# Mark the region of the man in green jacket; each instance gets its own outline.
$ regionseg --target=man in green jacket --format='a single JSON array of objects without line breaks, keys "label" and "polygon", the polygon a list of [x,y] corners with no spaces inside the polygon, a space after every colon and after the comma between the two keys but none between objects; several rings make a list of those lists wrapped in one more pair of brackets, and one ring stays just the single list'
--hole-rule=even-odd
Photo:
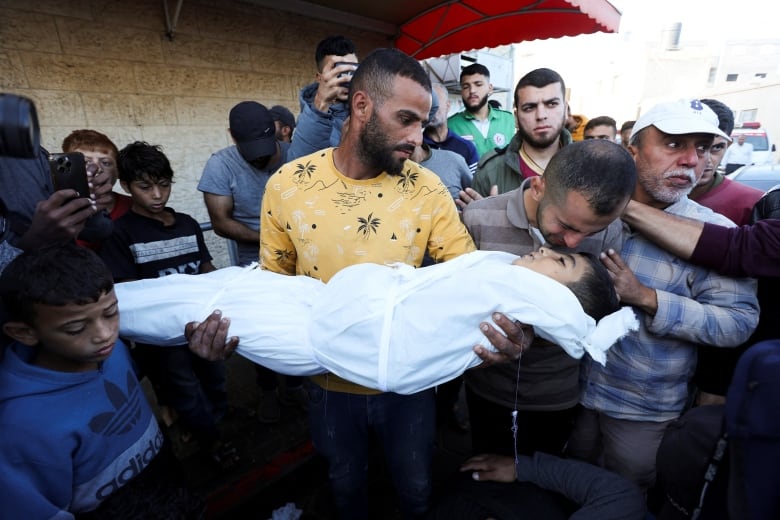
[{"label": "man in green jacket", "polygon": [[[550,69],[542,68],[531,71],[522,77],[516,86],[514,96],[517,131],[507,147],[494,150],[481,158],[472,187],[481,196],[502,193],[518,188],[524,179],[542,174],[552,156],[562,147],[572,142],[571,135],[565,128],[566,113],[565,86],[563,79],[558,73]],[[495,185],[497,190],[491,191]]]},{"label": "man in green jacket", "polygon": [[458,135],[474,143],[480,157],[497,148],[504,148],[515,131],[515,121],[510,112],[492,108],[488,103],[488,99],[493,90],[488,69],[483,64],[475,63],[464,68],[460,76],[461,95],[465,109],[447,119],[449,129]]}]

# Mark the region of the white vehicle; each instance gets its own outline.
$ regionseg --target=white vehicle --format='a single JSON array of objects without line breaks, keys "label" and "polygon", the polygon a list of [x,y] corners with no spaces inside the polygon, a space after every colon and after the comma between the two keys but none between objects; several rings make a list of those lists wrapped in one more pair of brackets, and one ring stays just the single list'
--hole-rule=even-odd
[{"label": "white vehicle", "polygon": [[739,135],[745,135],[745,141],[753,146],[753,163],[757,165],[774,163],[773,152],[776,152],[776,147],[770,139],[765,129],[761,127],[760,122],[745,122],[734,128],[731,136],[735,141]]}]

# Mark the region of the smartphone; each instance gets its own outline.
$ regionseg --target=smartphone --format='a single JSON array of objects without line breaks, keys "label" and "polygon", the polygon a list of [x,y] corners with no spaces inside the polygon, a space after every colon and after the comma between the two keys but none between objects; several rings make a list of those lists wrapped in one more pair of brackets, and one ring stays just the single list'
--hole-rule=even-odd
[{"label": "smartphone", "polygon": [[70,153],[57,153],[49,155],[49,159],[50,169],[55,191],[66,189],[74,189],[79,193],[78,197],[90,197],[90,193],[87,175],[87,169],[84,154],[77,152]]},{"label": "smartphone", "polygon": [[339,67],[342,65],[352,65],[352,70],[348,70],[343,72],[340,72],[337,78],[344,78],[350,81],[354,75],[357,68],[358,64],[353,61],[338,61],[333,64],[333,68]]}]

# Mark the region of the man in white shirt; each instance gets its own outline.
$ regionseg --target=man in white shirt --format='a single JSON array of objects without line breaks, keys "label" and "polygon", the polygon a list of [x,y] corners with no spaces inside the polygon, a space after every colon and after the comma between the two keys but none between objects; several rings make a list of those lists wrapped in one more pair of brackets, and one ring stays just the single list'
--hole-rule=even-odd
[{"label": "man in white shirt", "polygon": [[722,162],[725,163],[725,172],[728,174],[745,165],[753,164],[753,145],[745,142],[745,135],[739,135],[737,141],[731,144],[727,150]]}]

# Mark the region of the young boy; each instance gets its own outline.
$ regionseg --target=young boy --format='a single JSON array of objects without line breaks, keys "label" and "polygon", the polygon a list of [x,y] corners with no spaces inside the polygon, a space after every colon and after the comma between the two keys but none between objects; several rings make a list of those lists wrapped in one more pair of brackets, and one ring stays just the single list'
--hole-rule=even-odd
[{"label": "young boy", "polygon": [[[100,253],[117,282],[162,277],[175,273],[188,274],[208,273],[215,270],[198,223],[191,217],[166,207],[171,191],[173,171],[167,158],[159,147],[143,142],[134,142],[122,149],[118,155],[119,178],[122,187],[132,198],[131,210],[115,222],[113,235],[103,243]],[[217,422],[227,411],[224,365],[221,361],[207,361],[197,357],[183,344],[162,349],[152,345],[136,344],[132,354],[154,385],[162,403],[172,407],[185,427],[217,465],[223,468],[231,467],[237,461],[233,448],[219,440]]]},{"label": "young boy", "polygon": [[[109,177],[109,185],[114,186],[118,179],[117,159],[118,153],[117,147],[106,135],[94,130],[82,129],[73,131],[63,140],[62,149],[65,153],[78,152],[83,154],[87,163],[94,163],[97,167],[96,175],[105,172]],[[111,200],[106,209],[109,217],[113,222],[129,211],[132,203],[131,197],[110,191]],[[97,251],[100,247],[100,242],[87,242],[78,240],[78,243]]]},{"label": "young boy", "polygon": [[240,337],[239,354],[281,373],[311,375],[328,371],[367,387],[407,394],[447,381],[481,362],[471,348],[485,339],[477,326],[495,310],[534,326],[536,334],[551,340],[577,359],[586,352],[603,363],[608,348],[637,324],[631,308],[620,309],[612,278],[598,260],[585,254],[562,254],[543,248],[521,258],[507,253],[476,251],[443,263],[419,269],[397,265],[391,267],[369,263],[350,266],[339,272],[326,284],[306,276],[287,276],[250,268],[226,268],[194,280],[177,276],[117,285],[122,313],[121,334],[144,341],[181,342],[185,322],[201,319],[218,306],[231,320],[231,334]]},{"label": "young boy", "polygon": [[0,295],[11,317],[2,330],[15,341],[6,348],[0,364],[0,429],[4,438],[0,445],[0,518],[66,518],[89,512],[103,518],[198,518],[203,506],[181,486],[176,466],[134,372],[127,347],[118,339],[119,315],[111,274],[94,252],[71,243],[21,254],[5,270],[0,278]]}]

